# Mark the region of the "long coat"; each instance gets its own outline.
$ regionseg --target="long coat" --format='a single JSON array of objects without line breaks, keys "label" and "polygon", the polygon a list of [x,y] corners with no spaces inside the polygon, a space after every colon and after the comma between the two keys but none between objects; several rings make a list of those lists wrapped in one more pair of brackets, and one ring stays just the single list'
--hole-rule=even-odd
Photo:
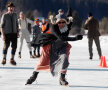
[{"label": "long coat", "polygon": [[88,38],[92,38],[95,37],[100,36],[99,27],[99,23],[97,19],[93,18],[87,22],[84,26],[84,28],[88,30]]},{"label": "long coat", "polygon": [[52,29],[52,33],[50,34],[42,34],[38,37],[38,41],[35,43],[42,45],[43,47],[41,55],[40,60],[37,65],[36,68],[36,70],[50,70],[53,76],[57,75],[61,70],[66,70],[69,65],[68,59],[69,57],[69,53],[71,46],[72,45],[69,45],[67,41],[75,41],[77,40],[76,37],[68,37],[69,32],[70,28],[70,25],[68,25],[68,30],[66,32],[62,33],[60,31],[57,25],[53,25],[51,31]]}]

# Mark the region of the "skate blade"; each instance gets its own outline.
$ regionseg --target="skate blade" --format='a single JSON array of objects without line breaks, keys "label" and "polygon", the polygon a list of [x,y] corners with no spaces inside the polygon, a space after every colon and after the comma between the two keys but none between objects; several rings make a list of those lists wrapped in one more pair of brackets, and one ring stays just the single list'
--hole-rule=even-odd
[{"label": "skate blade", "polygon": [[70,87],[69,85],[65,85],[63,86]]},{"label": "skate blade", "polygon": [[62,85],[60,86],[70,87],[68,84],[66,85]]}]

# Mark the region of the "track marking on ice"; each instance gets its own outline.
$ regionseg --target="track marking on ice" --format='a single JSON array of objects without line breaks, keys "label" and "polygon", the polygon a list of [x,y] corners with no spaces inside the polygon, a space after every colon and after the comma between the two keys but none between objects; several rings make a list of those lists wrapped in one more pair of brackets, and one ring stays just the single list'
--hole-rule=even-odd
[{"label": "track marking on ice", "polygon": [[[108,69],[87,69],[75,68],[68,68],[68,70],[72,71],[70,70],[75,71],[108,71]],[[31,67],[0,67],[0,69],[18,69],[29,70],[33,70],[35,68]]]}]

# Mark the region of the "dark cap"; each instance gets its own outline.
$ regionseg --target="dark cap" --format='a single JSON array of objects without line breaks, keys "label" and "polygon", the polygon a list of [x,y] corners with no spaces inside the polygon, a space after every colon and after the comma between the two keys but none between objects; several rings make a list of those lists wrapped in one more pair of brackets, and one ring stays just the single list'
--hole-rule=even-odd
[{"label": "dark cap", "polygon": [[12,2],[8,2],[9,3],[5,6],[8,8],[9,7],[15,7],[15,6]]},{"label": "dark cap", "polygon": [[59,9],[58,12],[63,12],[63,10],[61,9]]},{"label": "dark cap", "polygon": [[88,16],[90,17],[93,16],[91,12],[90,11]]}]

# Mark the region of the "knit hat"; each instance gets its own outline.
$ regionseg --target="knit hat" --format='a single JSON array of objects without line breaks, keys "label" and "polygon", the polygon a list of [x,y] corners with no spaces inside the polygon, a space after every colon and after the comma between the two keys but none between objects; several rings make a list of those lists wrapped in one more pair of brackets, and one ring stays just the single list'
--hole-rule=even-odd
[{"label": "knit hat", "polygon": [[35,24],[40,21],[38,18],[35,18],[34,22]]},{"label": "knit hat", "polygon": [[60,21],[62,20],[66,22],[67,24],[67,19],[65,15],[60,14],[56,16],[56,20],[57,18],[56,23],[56,24]]},{"label": "knit hat", "polygon": [[9,3],[5,6],[8,8],[9,7],[15,7],[15,6],[12,2],[8,2]]}]

